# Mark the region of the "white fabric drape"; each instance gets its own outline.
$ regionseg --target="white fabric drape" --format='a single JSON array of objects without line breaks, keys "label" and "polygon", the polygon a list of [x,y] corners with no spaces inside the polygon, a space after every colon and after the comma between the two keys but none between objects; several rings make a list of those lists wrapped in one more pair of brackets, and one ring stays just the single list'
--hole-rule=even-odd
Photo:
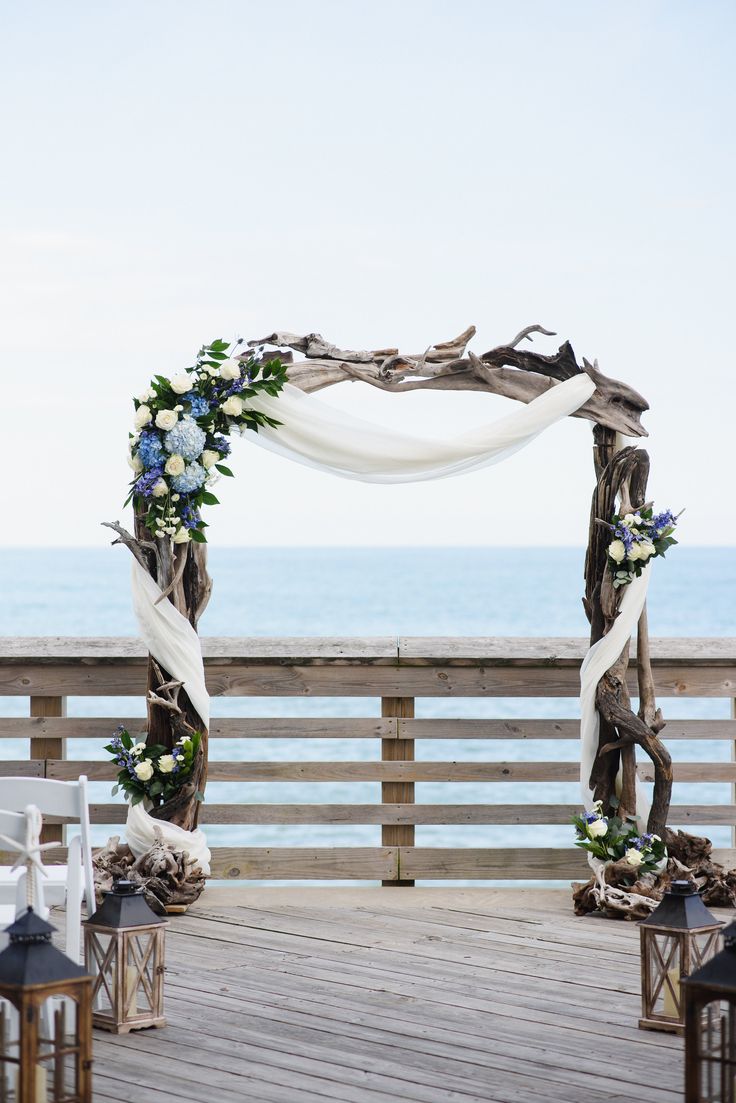
[{"label": "white fabric drape", "polygon": [[[261,395],[251,399],[251,405],[282,423],[275,429],[267,427],[245,434],[249,440],[298,462],[340,476],[368,482],[395,483],[446,478],[493,464],[516,453],[545,429],[580,408],[596,390],[588,375],[579,375],[551,387],[538,398],[498,420],[443,441],[424,439],[378,426],[346,414],[287,384],[277,398]],[[176,680],[181,680],[194,707],[206,726],[209,722],[209,704],[199,638],[187,619],[167,600],[155,604],[162,590],[134,559],[132,573],[133,604],[142,637],[149,652]],[[136,857],[151,847],[160,831],[165,842],[190,854],[208,874],[210,857],[202,831],[188,832],[152,818],[140,803],[129,809],[125,835]]]},{"label": "white fabric drape", "polygon": [[254,408],[281,422],[278,428],[262,427],[257,433],[248,430],[244,435],[254,443],[301,463],[342,477],[377,483],[398,483],[447,478],[487,466],[513,455],[551,425],[575,411],[589,399],[596,387],[587,375],[581,374],[552,387],[527,405],[519,407],[504,417],[444,440],[430,440],[382,427],[345,413],[287,384],[277,398],[261,394],[249,400]]},{"label": "white fabric drape", "polygon": [[[583,660],[580,673],[581,686],[580,701],[581,723],[580,727],[581,791],[584,807],[591,808],[594,793],[590,790],[589,781],[597,751],[599,736],[600,718],[595,706],[596,688],[600,679],[615,662],[632,634],[637,624],[646,600],[651,566],[626,586],[618,615],[609,633],[591,647]],[[649,808],[649,802],[637,778],[637,818],[641,829],[645,829]]]},{"label": "white fabric drape", "polygon": [[171,849],[184,851],[199,864],[204,875],[208,876],[210,872],[211,853],[207,847],[204,832],[199,828],[193,831],[187,831],[171,823],[152,818],[141,802],[129,808],[126,823],[126,840],[136,858],[147,852],[159,836]]}]

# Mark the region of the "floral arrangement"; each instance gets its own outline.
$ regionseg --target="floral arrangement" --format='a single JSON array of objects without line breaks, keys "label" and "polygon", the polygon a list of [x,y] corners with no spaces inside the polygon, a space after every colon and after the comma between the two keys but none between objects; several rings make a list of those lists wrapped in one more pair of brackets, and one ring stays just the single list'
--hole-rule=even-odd
[{"label": "floral arrangement", "polygon": [[276,396],[286,381],[286,370],[279,360],[265,361],[254,354],[233,356],[239,342],[233,345],[218,339],[200,349],[193,366],[170,378],[156,374],[149,387],[135,399],[134,433],[129,435],[129,463],[134,473],[126,506],[132,501],[137,515],[143,517],[145,526],[158,539],[168,537],[176,544],[206,541],[206,524],[201,515],[202,506],[220,504],[209,488],[222,476],[232,476],[232,471],[221,462],[230,454],[229,435],[265,425],[276,427],[279,423],[248,406],[248,400],[260,391]]},{"label": "floral arrangement", "polygon": [[613,516],[610,525],[614,538],[608,548],[607,553],[613,576],[614,589],[624,586],[640,575],[650,559],[660,556],[664,557],[668,548],[678,543],[672,536],[679,516],[674,516],[670,510],[654,515],[652,508],[648,507],[635,512]]},{"label": "floral arrangement", "polygon": [[[143,741],[135,741],[121,724],[117,729],[111,741],[105,748],[113,757],[114,763],[120,767],[116,783],[112,790],[113,797],[121,790],[134,806],[145,799],[151,807],[157,807],[174,796],[183,783],[190,777],[200,744],[200,733],[182,737],[170,752],[165,746],[158,744],[149,746]],[[204,800],[203,795],[199,792],[195,795],[197,800]]]},{"label": "floral arrangement", "polygon": [[572,821],[576,831],[576,845],[603,862],[623,861],[630,866],[634,879],[643,872],[658,872],[667,857],[666,848],[660,836],[650,833],[639,834],[634,820],[622,820],[619,816],[606,817],[602,816],[602,801],[597,801],[591,810],[575,816]]}]

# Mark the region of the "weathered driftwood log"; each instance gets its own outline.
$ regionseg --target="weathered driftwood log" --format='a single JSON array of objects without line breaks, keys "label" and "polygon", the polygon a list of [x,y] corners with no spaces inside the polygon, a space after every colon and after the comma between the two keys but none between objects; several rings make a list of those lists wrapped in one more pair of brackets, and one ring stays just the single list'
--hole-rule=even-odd
[{"label": "weathered driftwood log", "polygon": [[108,891],[117,880],[124,879],[130,880],[144,887],[147,903],[158,914],[183,911],[200,896],[205,886],[205,879],[199,866],[180,851],[173,851],[159,841],[137,860],[126,844],[121,844],[118,836],[109,839],[107,844],[93,855],[93,867],[97,904],[101,903],[103,892]]},{"label": "weathered driftwood log", "polygon": [[[193,830],[198,824],[199,800],[196,793],[204,793],[207,773],[207,727],[192,705],[183,687],[149,655],[147,679],[147,743],[173,747],[181,736],[200,732],[201,738],[200,747],[192,774],[171,799],[150,813],[154,817],[172,822],[187,830]],[[170,539],[153,539],[143,525],[141,517],[137,517],[135,537],[116,522],[105,523],[118,534],[114,544],[124,544],[160,587],[164,595],[190,622],[195,629],[211,595],[212,585],[206,566],[206,545],[195,543],[178,545],[173,551]]]},{"label": "weathered driftwood log", "polygon": [[314,392],[347,380],[362,381],[387,392],[400,393],[418,389],[488,392],[528,403],[558,382],[584,372],[596,383],[596,392],[586,404],[573,414],[629,436],[647,436],[640,419],[648,407],[646,400],[628,384],[606,377],[596,363],[585,360],[579,365],[569,342],[565,342],[554,355],[543,355],[518,347],[535,333],[555,336],[538,324],[524,327],[510,342],[477,355],[466,348],[476,331],[473,325],[452,340],[432,345],[422,353],[401,354],[397,348],[357,351],[337,348],[318,334],[301,335],[280,331],[246,342],[250,348],[274,348],[283,363],[290,363],[285,348],[303,353],[304,359],[290,364],[287,371],[289,383],[306,392]]},{"label": "weathered driftwood log", "polygon": [[[626,680],[629,657],[628,642],[616,661],[599,682],[596,698],[600,719],[599,748],[590,782],[596,799],[600,799],[607,815],[614,811],[612,800],[616,794],[616,779],[621,765],[622,780],[618,809],[620,816],[636,814],[636,746],[641,746],[654,765],[654,789],[647,829],[664,837],[672,789],[672,766],[668,750],[659,738],[664,722],[655,700],[645,611],[640,621],[637,644],[637,670],[640,704],[638,716],[632,710]],[[591,626],[591,646],[607,634],[616,619],[624,588],[614,589],[607,553],[611,538],[607,524],[615,512],[626,513],[644,506],[650,459],[643,449],[627,448],[617,452],[611,432],[598,432],[595,443],[596,467],[605,461],[592,498],[588,549],[585,568],[586,590],[583,604]]]}]

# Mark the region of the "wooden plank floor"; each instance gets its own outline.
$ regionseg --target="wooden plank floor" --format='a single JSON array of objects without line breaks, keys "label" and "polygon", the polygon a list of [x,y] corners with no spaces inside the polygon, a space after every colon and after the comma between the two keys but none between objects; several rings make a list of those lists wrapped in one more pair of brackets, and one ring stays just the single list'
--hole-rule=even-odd
[{"label": "wooden plank floor", "polygon": [[679,1038],[638,1030],[639,998],[638,930],[633,924],[572,916],[568,893],[555,890],[490,889],[391,889],[211,888],[187,916],[172,919],[168,935],[166,990],[167,1028],[120,1037],[94,1032],[94,1100],[308,1103],[414,1103],[590,1103],[625,1103],[644,1094],[648,1103],[674,1103],[682,1099],[682,1046]]}]

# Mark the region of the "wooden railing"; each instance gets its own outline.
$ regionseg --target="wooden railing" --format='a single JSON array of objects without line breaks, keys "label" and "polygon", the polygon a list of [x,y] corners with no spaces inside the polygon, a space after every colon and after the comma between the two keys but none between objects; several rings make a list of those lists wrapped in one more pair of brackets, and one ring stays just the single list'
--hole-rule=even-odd
[{"label": "wooden railing", "polygon": [[[233,718],[212,720],[210,739],[293,739],[338,738],[381,740],[381,761],[210,761],[210,782],[382,782],[382,804],[204,804],[203,824],[333,824],[339,829],[344,824],[381,824],[381,847],[222,847],[213,849],[213,877],[236,879],[379,879],[388,884],[406,884],[418,879],[569,879],[585,874],[584,856],[571,847],[415,847],[415,825],[550,825],[567,823],[578,805],[545,803],[416,804],[415,782],[575,782],[579,773],[576,761],[555,761],[555,742],[577,737],[576,719],[415,719],[415,698],[576,698],[585,641],[576,639],[386,638],[370,639],[203,639],[207,679],[212,696],[249,697],[380,697],[380,716],[360,718]],[[139,641],[128,639],[38,639],[0,640],[0,695],[30,698],[30,717],[0,719],[0,739],[30,738],[30,759],[14,760],[3,754],[2,773],[68,779],[85,772],[91,780],[112,780],[115,771],[108,762],[67,759],[64,742],[70,737],[104,743],[118,722],[140,731],[141,718],[66,716],[66,697],[143,696],[147,655]],[[653,670],[659,698],[728,698],[731,718],[736,690],[736,639],[665,639],[652,641]],[[480,740],[548,740],[551,752],[546,761],[415,761],[415,742],[423,739]],[[673,804],[671,825],[736,825],[736,761],[680,763],[675,766],[675,782],[730,782],[731,804]],[[670,702],[663,737],[668,740],[728,740],[731,753],[736,745],[736,719],[677,720]],[[125,821],[124,804],[98,804],[92,807],[92,822],[113,825]],[[640,776],[651,779],[649,765],[640,765]]]}]

